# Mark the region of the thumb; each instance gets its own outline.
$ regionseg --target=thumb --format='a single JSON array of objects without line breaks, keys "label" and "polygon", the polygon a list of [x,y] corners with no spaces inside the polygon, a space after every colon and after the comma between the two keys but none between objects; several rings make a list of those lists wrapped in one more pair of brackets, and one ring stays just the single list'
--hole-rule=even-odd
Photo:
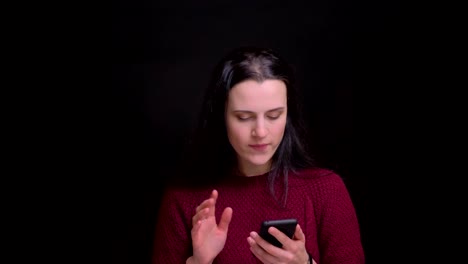
[{"label": "thumb", "polygon": [[297,224],[296,227],[294,235],[294,237],[298,240],[305,242],[305,236],[299,224]]},{"label": "thumb", "polygon": [[232,208],[228,207],[226,208],[225,208],[222,214],[218,227],[220,229],[227,232],[228,228],[232,218],[232,212],[233,214]]}]

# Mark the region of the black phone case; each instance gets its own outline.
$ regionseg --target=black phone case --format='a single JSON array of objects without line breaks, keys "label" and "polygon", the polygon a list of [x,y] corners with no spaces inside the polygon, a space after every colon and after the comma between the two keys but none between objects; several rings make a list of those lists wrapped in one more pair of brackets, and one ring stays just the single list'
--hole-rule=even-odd
[{"label": "black phone case", "polygon": [[268,227],[273,226],[285,234],[290,238],[292,238],[295,232],[296,227],[297,223],[297,219],[279,219],[281,220],[276,220],[264,221],[261,226],[260,231],[260,236],[271,244],[281,248],[282,244],[274,237],[270,234],[268,232]]}]

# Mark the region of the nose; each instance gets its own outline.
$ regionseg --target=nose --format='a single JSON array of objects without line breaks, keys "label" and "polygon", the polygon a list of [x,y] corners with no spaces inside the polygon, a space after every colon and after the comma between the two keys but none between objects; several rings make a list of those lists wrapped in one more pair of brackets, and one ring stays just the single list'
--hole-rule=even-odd
[{"label": "nose", "polygon": [[252,136],[262,138],[266,136],[268,132],[263,121],[257,121],[255,126],[252,130]]}]

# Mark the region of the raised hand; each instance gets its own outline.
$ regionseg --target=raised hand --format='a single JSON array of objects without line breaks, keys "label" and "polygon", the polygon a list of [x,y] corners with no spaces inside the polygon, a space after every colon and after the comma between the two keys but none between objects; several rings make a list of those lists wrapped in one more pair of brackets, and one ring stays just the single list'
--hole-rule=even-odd
[{"label": "raised hand", "polygon": [[192,239],[193,255],[187,262],[192,263],[198,263],[200,264],[211,263],[224,247],[227,237],[228,228],[232,217],[232,208],[228,207],[224,209],[218,225],[217,223],[215,213],[215,207],[218,196],[218,191],[213,190],[209,199],[204,201],[196,208],[196,212],[192,219],[192,226],[191,235]]}]

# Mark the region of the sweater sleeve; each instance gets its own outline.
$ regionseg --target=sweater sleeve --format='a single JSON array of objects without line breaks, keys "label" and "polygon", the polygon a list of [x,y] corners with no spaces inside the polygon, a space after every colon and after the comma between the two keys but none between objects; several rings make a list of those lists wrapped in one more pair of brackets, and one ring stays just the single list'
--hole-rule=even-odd
[{"label": "sweater sleeve", "polygon": [[184,199],[174,190],[168,189],[163,196],[157,220],[156,231],[154,243],[154,247],[152,261],[153,264],[164,264],[185,263],[186,259],[191,255],[191,236],[190,232],[191,228],[185,216],[187,209],[184,210]]},{"label": "sweater sleeve", "polygon": [[320,259],[319,264],[364,264],[364,254],[362,246],[357,216],[352,201],[343,181],[338,175],[334,174],[322,178],[323,182],[319,186],[319,196],[321,205],[320,216],[320,225],[318,235],[320,250]]}]

